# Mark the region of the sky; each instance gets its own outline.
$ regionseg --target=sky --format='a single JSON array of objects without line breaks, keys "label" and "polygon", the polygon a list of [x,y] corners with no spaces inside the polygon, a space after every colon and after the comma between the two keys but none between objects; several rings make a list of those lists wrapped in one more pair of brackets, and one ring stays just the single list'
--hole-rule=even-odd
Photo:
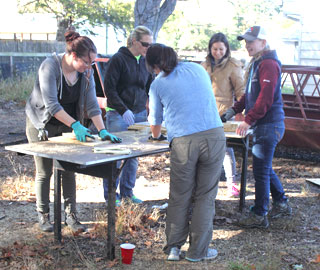
[{"label": "sky", "polygon": [[[6,31],[11,32],[17,32],[21,31],[26,32],[30,31],[35,32],[56,32],[56,21],[52,16],[42,14],[38,15],[26,14],[22,15],[17,13],[16,0],[0,0],[0,6],[5,7],[0,9],[0,32]],[[195,23],[204,23],[213,22],[217,25],[221,25],[225,28],[232,23],[233,11],[232,5],[226,0],[189,0],[187,1],[178,1],[176,8],[183,8],[185,16]],[[316,29],[318,26],[313,19],[318,17],[318,7],[318,0],[286,0],[284,1],[287,12],[292,13],[301,13],[303,17],[302,23]],[[106,49],[106,31],[104,27],[99,28],[95,28],[98,34],[97,36],[90,36],[96,44],[99,52],[105,53]],[[112,30],[108,30],[109,40],[114,42],[108,43],[108,53],[113,53],[121,46],[125,44],[125,42],[118,42]],[[267,25],[275,38],[282,35],[278,26],[276,22]]]},{"label": "sky", "polygon": [[[1,24],[0,32],[19,32],[17,31],[27,32],[32,30],[34,32],[56,32],[56,22],[53,16],[46,14],[37,14],[36,16],[32,14],[25,14],[23,15],[18,13],[17,7],[16,0],[0,0],[0,6],[2,7],[0,10],[0,26]],[[41,23],[38,22],[41,21]]]}]

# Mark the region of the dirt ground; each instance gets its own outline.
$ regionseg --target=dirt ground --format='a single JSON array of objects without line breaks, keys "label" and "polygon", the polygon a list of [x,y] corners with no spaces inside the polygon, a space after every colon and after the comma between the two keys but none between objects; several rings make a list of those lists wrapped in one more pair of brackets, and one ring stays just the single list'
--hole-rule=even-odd
[{"label": "dirt ground", "polygon": [[[42,234],[37,227],[37,217],[35,209],[34,176],[34,166],[32,157],[18,155],[5,150],[3,146],[25,140],[24,130],[25,124],[24,108],[18,103],[4,103],[0,101],[0,121],[1,125],[0,136],[0,269],[149,269],[270,269],[320,269],[320,187],[305,181],[310,178],[320,178],[320,167],[318,162],[278,158],[274,158],[274,168],[280,177],[293,209],[293,217],[272,221],[269,228],[265,230],[255,229],[243,229],[237,226],[239,216],[239,199],[226,197],[226,182],[220,182],[217,200],[212,245],[220,253],[216,260],[191,264],[184,260],[177,262],[167,262],[162,250],[165,240],[164,230],[165,218],[165,211],[161,212],[159,217],[141,228],[130,225],[128,230],[117,236],[117,243],[128,241],[136,244],[133,263],[129,266],[122,265],[118,259],[111,262],[105,259],[105,237],[101,234],[92,234],[105,217],[105,205],[102,193],[102,185],[100,179],[77,175],[77,195],[79,219],[89,227],[87,234],[73,235],[63,227],[64,242],[59,246],[54,242],[52,233]],[[145,207],[149,221],[153,205],[161,205],[167,201],[169,185],[169,154],[163,154],[153,157],[140,158],[137,184],[134,193],[145,201],[141,207]],[[249,165],[245,214],[254,199],[254,183],[251,165]],[[240,154],[236,150],[237,165],[240,169],[241,161]],[[119,259],[119,248],[118,244],[115,251]],[[76,256],[70,256],[74,250]],[[249,156],[249,164],[251,164],[251,156]]]}]

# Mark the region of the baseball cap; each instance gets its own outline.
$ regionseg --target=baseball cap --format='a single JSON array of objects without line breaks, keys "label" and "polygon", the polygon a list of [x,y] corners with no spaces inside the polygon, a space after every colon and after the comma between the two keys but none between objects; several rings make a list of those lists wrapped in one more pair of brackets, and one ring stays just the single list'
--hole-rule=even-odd
[{"label": "baseball cap", "polygon": [[244,34],[237,37],[237,40],[244,40],[242,39],[249,41],[253,41],[257,39],[262,39],[266,40],[267,38],[266,32],[264,28],[260,26],[253,26],[246,30],[246,31]]}]

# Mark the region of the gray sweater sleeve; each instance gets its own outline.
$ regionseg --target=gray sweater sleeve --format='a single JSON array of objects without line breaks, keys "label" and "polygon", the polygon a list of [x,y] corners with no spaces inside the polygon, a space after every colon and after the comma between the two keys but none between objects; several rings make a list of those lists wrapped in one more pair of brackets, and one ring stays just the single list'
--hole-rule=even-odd
[{"label": "gray sweater sleeve", "polygon": [[61,76],[62,76],[61,72],[60,67],[56,62],[55,58],[49,58],[43,62],[39,69],[39,81],[43,102],[47,111],[48,111],[51,116],[55,115],[58,112],[63,109],[58,100],[58,87],[61,86]]}]

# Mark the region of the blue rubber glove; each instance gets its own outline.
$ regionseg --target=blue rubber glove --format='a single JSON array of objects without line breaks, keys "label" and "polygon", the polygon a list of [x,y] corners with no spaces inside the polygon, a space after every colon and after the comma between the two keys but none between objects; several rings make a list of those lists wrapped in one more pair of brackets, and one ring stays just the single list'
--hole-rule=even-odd
[{"label": "blue rubber glove", "polygon": [[122,116],[123,119],[128,126],[130,126],[134,124],[135,123],[135,119],[134,115],[131,110],[127,110]]},{"label": "blue rubber glove", "polygon": [[76,136],[76,139],[81,142],[86,142],[86,137],[92,138],[94,140],[95,138],[91,135],[91,131],[83,126],[79,121],[77,121],[72,124],[71,123],[71,128],[72,128]]},{"label": "blue rubber glove", "polygon": [[117,137],[117,136],[110,134],[112,133],[107,132],[107,130],[105,129],[103,129],[99,131],[99,134],[98,134],[102,141],[109,140],[113,143],[121,143],[122,141],[122,139]]}]

